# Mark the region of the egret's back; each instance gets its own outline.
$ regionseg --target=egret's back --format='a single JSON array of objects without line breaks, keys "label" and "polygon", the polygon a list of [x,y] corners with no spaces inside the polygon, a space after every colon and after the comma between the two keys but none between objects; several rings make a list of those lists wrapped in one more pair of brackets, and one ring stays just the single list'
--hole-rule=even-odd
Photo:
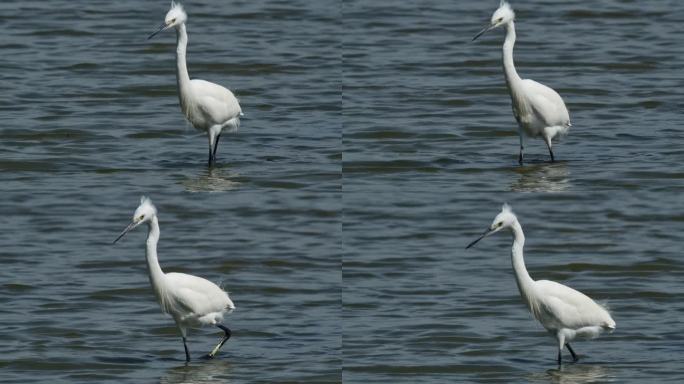
[{"label": "egret's back", "polygon": [[514,90],[511,94],[514,113],[516,117],[530,136],[539,136],[544,134],[544,128],[555,127],[552,137],[553,136],[567,133],[570,126],[570,122],[569,113],[560,95],[552,89],[531,79],[526,79],[521,82],[519,90]]},{"label": "egret's back", "polygon": [[224,313],[232,311],[235,307],[228,294],[215,284],[201,277],[180,273],[167,273],[166,278],[165,291],[163,295],[162,309],[179,320],[190,325],[213,324],[220,322]]},{"label": "egret's back", "polygon": [[[206,130],[213,126],[218,125],[222,126],[232,121],[237,120],[242,113],[241,108],[237,99],[231,91],[219,85],[207,81],[196,79],[190,81],[190,89],[181,93],[181,107],[186,117],[196,129],[202,130]],[[237,125],[232,128],[237,130]]]},{"label": "egret's back", "polygon": [[576,330],[586,327],[598,327],[602,329],[612,331],[616,324],[606,309],[582,293],[564,285],[548,280],[535,281],[535,287],[537,300],[532,311],[534,315],[546,329],[555,330],[564,328]]}]

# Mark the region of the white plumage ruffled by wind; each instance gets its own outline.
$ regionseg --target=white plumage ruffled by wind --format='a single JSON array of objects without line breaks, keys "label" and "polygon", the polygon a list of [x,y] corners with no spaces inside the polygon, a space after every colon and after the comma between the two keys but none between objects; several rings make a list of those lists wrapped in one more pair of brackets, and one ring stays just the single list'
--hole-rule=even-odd
[{"label": "white plumage ruffled by wind", "polygon": [[157,245],[160,234],[156,208],[148,197],[143,196],[131,222],[117,238],[115,243],[131,230],[143,224],[148,224],[148,235],[146,243],[146,256],[149,278],[156,298],[160,305],[163,312],[172,316],[182,336],[187,361],[191,361],[186,341],[188,327],[192,328],[210,325],[216,326],[225,332],[223,338],[207,356],[213,358],[231,335],[230,329],[222,324],[224,314],[232,312],[235,307],[228,294],[215,284],[203,278],[183,273],[164,273],[159,264],[157,256]]},{"label": "white plumage ruffled by wind", "polygon": [[556,282],[545,280],[534,281],[528,273],[523,258],[523,249],[525,238],[520,224],[516,216],[508,205],[504,204],[502,210],[483,234],[477,239],[468,245],[466,249],[471,247],[484,238],[504,229],[509,229],[513,233],[512,261],[516,282],[523,300],[536,319],[541,323],[543,327],[555,337],[558,343],[558,364],[561,364],[561,352],[565,346],[570,352],[575,362],[578,358],[569,343],[576,338],[590,339],[597,337],[604,331],[612,332],[617,325],[606,309],[581,292]]},{"label": "white plumage ruffled by wind", "polygon": [[516,38],[514,22],[515,14],[507,1],[502,0],[499,7],[493,14],[489,23],[472,39],[474,40],[486,32],[501,26],[505,27],[506,35],[503,47],[503,64],[506,83],[511,97],[513,112],[517,122],[520,142],[519,163],[523,165],[524,135],[543,138],[548,148],[552,163],[555,159],[552,147],[552,139],[567,133],[571,125],[568,111],[560,95],[552,89],[535,81],[528,79],[521,79],[516,70],[513,59],[513,49]]},{"label": "white plumage ruffled by wind", "polygon": [[171,2],[171,8],[167,13],[164,21],[158,30],[150,35],[148,39],[165,30],[175,27],[177,36],[177,68],[176,75],[181,109],[187,119],[196,129],[207,133],[209,142],[209,156],[208,165],[212,166],[215,162],[218,145],[221,134],[224,130],[228,132],[236,132],[239,128],[242,111],[238,101],[231,91],[222,86],[203,80],[189,78],[186,61],[186,51],[188,39],[186,28],[187,15],[180,3]]}]

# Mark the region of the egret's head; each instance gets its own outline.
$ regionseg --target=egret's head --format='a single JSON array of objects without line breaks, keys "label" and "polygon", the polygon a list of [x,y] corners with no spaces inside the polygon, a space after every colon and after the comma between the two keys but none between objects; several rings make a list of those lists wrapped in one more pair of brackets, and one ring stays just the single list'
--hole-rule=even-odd
[{"label": "egret's head", "polygon": [[493,13],[490,23],[491,28],[495,28],[508,23],[514,20],[515,14],[509,3],[505,1],[501,1],[499,8]]},{"label": "egret's head", "polygon": [[183,6],[179,3],[172,1],[170,10],[167,13],[164,21],[157,31],[151,34],[148,38],[148,40],[160,32],[172,28],[177,27],[183,24],[187,21],[187,15],[183,8]]},{"label": "egret's head", "polygon": [[517,221],[517,218],[513,212],[508,204],[504,204],[501,211],[495,218],[492,223],[479,238],[469,244],[466,249],[470,248],[482,239],[502,230],[502,229],[509,228]]},{"label": "egret's head", "polygon": [[164,24],[169,28],[179,26],[187,21],[187,15],[183,8],[183,6],[179,3],[172,2],[170,10],[166,13]]},{"label": "egret's head", "polygon": [[115,243],[120,239],[127,233],[141,224],[146,223],[153,219],[157,214],[156,208],[148,197],[142,196],[140,200],[140,204],[136,210],[134,214],[131,222],[117,238],[114,242]]},{"label": "egret's head", "polygon": [[156,208],[148,197],[144,196],[141,196],[140,203],[134,214],[132,222],[139,224],[141,224],[150,220],[157,214]]},{"label": "egret's head", "polygon": [[508,2],[504,0],[502,0],[498,9],[494,12],[492,16],[489,24],[484,27],[473,39],[473,41],[488,31],[507,24],[511,22],[515,19],[515,14]]}]

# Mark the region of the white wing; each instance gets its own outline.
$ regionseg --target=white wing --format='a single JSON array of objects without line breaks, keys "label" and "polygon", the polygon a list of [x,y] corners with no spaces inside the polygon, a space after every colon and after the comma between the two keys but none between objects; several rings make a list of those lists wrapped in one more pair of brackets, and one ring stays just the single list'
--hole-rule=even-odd
[{"label": "white wing", "polygon": [[522,80],[523,96],[528,107],[528,112],[534,114],[534,118],[538,121],[542,122],[546,127],[555,126],[570,126],[570,120],[568,111],[560,95],[552,89],[535,81],[528,79]]},{"label": "white wing", "polygon": [[177,310],[179,309],[189,314],[191,313],[200,316],[211,313],[234,309],[234,306],[227,293],[213,283],[205,279],[196,276],[180,273],[166,273],[167,296],[171,299],[173,307]]},{"label": "white wing", "polygon": [[567,328],[576,330],[584,327],[593,326],[598,326],[604,328],[615,328],[615,323],[606,309],[602,307],[587,296],[580,292],[564,285],[551,281],[545,280],[535,281],[535,287],[538,291],[539,300],[541,315],[547,317],[546,319],[537,318],[546,326],[545,321],[550,322],[554,322],[556,328]]},{"label": "white wing", "polygon": [[193,93],[198,99],[197,106],[204,115],[207,120],[214,124],[222,124],[242,114],[241,108],[237,99],[231,91],[219,85],[207,81],[196,79],[190,80],[193,88]]}]

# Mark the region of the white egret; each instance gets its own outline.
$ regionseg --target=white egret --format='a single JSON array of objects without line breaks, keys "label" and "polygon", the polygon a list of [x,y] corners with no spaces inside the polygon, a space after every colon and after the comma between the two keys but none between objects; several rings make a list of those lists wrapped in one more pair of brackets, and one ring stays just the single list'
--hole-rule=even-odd
[{"label": "white egret", "polygon": [[187,361],[191,361],[186,341],[187,329],[213,324],[225,332],[221,340],[207,356],[213,358],[231,335],[230,329],[221,324],[224,314],[232,312],[235,307],[228,294],[215,284],[203,278],[182,273],[164,273],[159,265],[157,255],[157,245],[160,233],[156,209],[149,198],[143,196],[130,224],[124,230],[114,242],[115,243],[131,230],[144,223],[148,224],[148,235],[146,243],[146,255],[149,278],[155,295],[163,312],[172,316],[182,336]]},{"label": "white egret", "polygon": [[493,222],[481,236],[466,247],[470,248],[482,239],[504,229],[508,229],[513,233],[512,262],[516,280],[521,296],[530,311],[546,330],[550,332],[558,341],[558,364],[561,364],[561,353],[564,346],[568,349],[575,362],[578,358],[569,343],[576,338],[582,338],[589,339],[597,337],[604,331],[612,332],[617,327],[607,310],[582,293],[566,286],[552,281],[544,280],[534,281],[527,272],[523,257],[523,249],[525,238],[520,224],[509,206],[505,203],[501,212],[496,217]]},{"label": "white egret", "polygon": [[237,99],[231,91],[222,86],[203,80],[189,78],[186,62],[186,51],[188,38],[185,24],[188,17],[180,3],[171,2],[171,8],[167,13],[164,21],[158,30],[150,35],[148,39],[165,30],[175,27],[177,36],[177,82],[181,109],[188,121],[198,130],[207,132],[209,141],[209,166],[214,165],[219,141],[222,131],[236,132],[239,128],[242,111]]},{"label": "white egret", "polygon": [[515,68],[513,58],[513,48],[515,43],[516,35],[514,23],[515,15],[511,7],[506,1],[502,0],[499,7],[492,16],[490,23],[472,39],[474,40],[486,32],[501,26],[505,27],[506,35],[503,47],[503,64],[507,87],[511,96],[513,113],[518,124],[520,144],[519,163],[523,165],[524,134],[533,137],[542,137],[547,145],[552,162],[555,160],[552,148],[552,139],[556,137],[567,133],[571,125],[568,111],[560,95],[552,89],[544,85],[529,79],[521,79]]}]

